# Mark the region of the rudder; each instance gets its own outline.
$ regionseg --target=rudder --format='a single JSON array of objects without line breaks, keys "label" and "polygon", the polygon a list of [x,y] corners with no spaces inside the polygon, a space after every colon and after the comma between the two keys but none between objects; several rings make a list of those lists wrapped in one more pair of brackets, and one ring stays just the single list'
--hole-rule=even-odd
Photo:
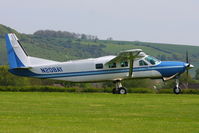
[{"label": "rudder", "polygon": [[28,61],[28,56],[27,54],[21,45],[18,39],[14,33],[10,33],[6,35],[6,45],[7,49],[8,61],[10,69],[19,68],[29,67],[28,66],[29,62]]}]

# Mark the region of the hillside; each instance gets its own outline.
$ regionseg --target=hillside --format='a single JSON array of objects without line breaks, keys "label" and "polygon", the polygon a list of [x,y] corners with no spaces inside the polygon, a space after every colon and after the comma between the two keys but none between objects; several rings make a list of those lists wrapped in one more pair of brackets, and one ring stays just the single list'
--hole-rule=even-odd
[{"label": "hillside", "polygon": [[174,60],[185,61],[185,55],[186,51],[188,49],[191,63],[195,65],[195,69],[192,70],[192,75],[199,64],[199,47],[195,46],[177,45],[168,44],[154,43],[134,41],[130,42],[131,41],[122,41],[104,40],[100,40],[95,36],[88,35],[68,32],[62,32],[48,31],[50,30],[44,31],[38,31],[33,34],[23,34],[19,33],[15,30],[0,24],[0,65],[7,64],[6,50],[5,47],[5,41],[4,37],[6,33],[12,32],[16,33],[22,44],[28,53],[29,55],[39,57],[45,58],[53,60],[65,61],[75,59],[85,58],[96,57],[112,54],[116,54],[120,51],[129,49],[138,48],[143,49],[146,53],[156,57],[161,60]]}]

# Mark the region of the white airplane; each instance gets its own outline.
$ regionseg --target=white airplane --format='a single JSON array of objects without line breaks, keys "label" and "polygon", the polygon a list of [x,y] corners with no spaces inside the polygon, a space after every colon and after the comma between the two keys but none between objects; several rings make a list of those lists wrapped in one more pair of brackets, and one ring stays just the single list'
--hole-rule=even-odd
[{"label": "white airplane", "polygon": [[38,78],[46,78],[59,80],[63,80],[73,82],[93,82],[108,81],[112,81],[117,85],[113,90],[113,94],[126,94],[127,92],[126,88],[123,87],[121,83],[122,80],[143,78],[160,79],[167,80],[175,78],[176,80],[176,84],[174,88],[174,93],[178,94],[181,92],[181,88],[179,86],[179,82],[178,77],[186,70],[193,68],[194,66],[189,63],[173,61],[161,61],[153,57],[146,54],[140,49],[133,49],[120,52],[117,56],[106,56],[97,58],[93,58],[63,62],[54,61],[35,57],[28,56],[18,39],[14,33],[10,33],[6,35],[6,43],[8,56],[9,70],[12,73],[16,75],[23,76]]}]

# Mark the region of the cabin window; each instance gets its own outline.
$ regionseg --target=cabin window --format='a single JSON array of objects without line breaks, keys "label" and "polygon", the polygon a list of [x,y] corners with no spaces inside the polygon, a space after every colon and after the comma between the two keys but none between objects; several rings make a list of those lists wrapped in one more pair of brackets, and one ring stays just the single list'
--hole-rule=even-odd
[{"label": "cabin window", "polygon": [[123,61],[122,63],[121,61],[121,67],[128,67],[128,62],[127,61]]},{"label": "cabin window", "polygon": [[94,65],[96,66],[96,69],[103,69],[103,64],[102,63]]},{"label": "cabin window", "polygon": [[158,64],[160,61],[157,59],[151,56],[148,56],[144,59],[146,60],[153,65]]},{"label": "cabin window", "polygon": [[148,65],[145,61],[141,60],[140,59],[139,64],[140,66],[144,66]]},{"label": "cabin window", "polygon": [[116,68],[116,63],[111,63],[113,64],[109,64],[109,68]]}]

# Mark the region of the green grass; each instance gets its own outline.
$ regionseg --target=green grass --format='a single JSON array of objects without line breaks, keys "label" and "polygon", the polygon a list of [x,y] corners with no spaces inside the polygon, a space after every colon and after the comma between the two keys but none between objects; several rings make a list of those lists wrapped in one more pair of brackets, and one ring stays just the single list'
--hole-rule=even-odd
[{"label": "green grass", "polygon": [[163,94],[135,94],[119,95],[96,93],[62,93],[16,92],[0,92],[0,133],[133,133],[187,133],[199,133],[199,95],[185,95]]}]

